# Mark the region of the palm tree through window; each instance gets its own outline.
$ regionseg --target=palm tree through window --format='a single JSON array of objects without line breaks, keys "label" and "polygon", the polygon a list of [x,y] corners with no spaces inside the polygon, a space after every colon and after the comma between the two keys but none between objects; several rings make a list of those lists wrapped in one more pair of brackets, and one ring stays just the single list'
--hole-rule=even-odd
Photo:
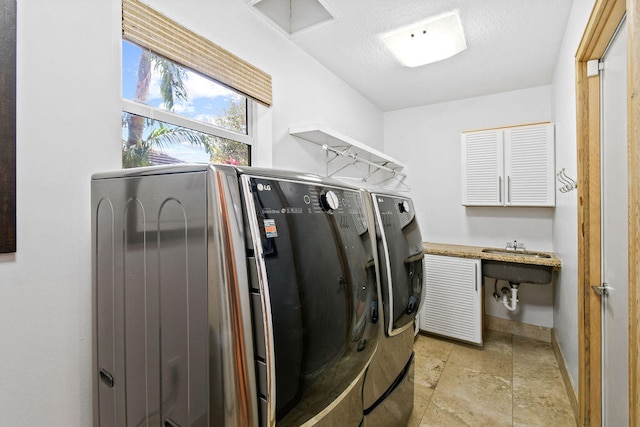
[{"label": "palm tree through window", "polygon": [[251,102],[245,97],[211,79],[129,42],[122,41],[122,96],[123,100],[122,129],[122,156],[124,168],[160,164],[184,162],[208,162],[246,165],[250,164],[250,143],[252,142],[249,117]]}]

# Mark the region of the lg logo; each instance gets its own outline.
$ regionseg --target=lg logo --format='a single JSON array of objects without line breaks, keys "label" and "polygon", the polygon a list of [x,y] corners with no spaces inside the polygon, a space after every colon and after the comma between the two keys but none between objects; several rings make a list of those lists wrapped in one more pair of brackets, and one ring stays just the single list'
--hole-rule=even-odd
[{"label": "lg logo", "polygon": [[271,191],[271,186],[269,184],[265,185],[258,183],[257,186],[258,191]]}]

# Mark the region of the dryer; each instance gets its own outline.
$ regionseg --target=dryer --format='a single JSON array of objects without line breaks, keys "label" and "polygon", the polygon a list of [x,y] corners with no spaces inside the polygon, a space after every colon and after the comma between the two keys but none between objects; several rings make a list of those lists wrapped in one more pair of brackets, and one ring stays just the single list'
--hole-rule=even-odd
[{"label": "dryer", "polygon": [[363,426],[397,426],[406,425],[412,412],[414,392],[413,384],[414,366],[414,358],[413,347],[416,317],[420,307],[423,282],[423,246],[421,234],[412,200],[408,197],[399,194],[371,191],[369,197],[376,220],[376,236],[381,294],[381,316],[384,320],[378,350],[366,374],[363,391],[364,401],[364,419]]}]

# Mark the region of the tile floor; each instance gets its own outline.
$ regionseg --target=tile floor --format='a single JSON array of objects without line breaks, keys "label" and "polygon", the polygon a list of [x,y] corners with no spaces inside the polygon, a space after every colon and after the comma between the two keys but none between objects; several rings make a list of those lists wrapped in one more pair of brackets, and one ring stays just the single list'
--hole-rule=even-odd
[{"label": "tile floor", "polygon": [[548,426],[559,427],[576,425],[570,404],[552,347],[547,343],[509,334],[492,331],[487,331],[483,348],[422,335],[417,336],[414,346],[415,354],[415,389],[414,408],[408,427],[427,426]]}]

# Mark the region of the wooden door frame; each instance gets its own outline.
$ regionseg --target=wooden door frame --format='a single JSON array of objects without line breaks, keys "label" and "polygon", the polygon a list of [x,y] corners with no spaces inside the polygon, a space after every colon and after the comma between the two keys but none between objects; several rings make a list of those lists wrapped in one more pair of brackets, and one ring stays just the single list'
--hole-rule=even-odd
[{"label": "wooden door frame", "polygon": [[578,307],[579,323],[578,338],[579,352],[578,417],[579,425],[600,426],[602,413],[601,376],[601,319],[600,298],[591,289],[591,285],[599,285],[601,280],[601,206],[600,169],[600,77],[587,77],[587,62],[602,56],[621,19],[626,11],[628,30],[628,142],[629,245],[628,249],[629,283],[629,425],[638,426],[640,412],[640,361],[638,353],[640,338],[640,170],[640,0],[596,0],[594,7],[576,55],[577,146],[578,166]]}]

